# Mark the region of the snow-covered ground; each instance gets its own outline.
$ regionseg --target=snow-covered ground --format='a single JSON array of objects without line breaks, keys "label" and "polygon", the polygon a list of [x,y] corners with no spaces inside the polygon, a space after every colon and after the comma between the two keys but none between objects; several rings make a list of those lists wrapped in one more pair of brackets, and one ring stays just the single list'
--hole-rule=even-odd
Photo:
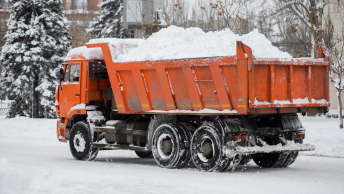
[{"label": "snow-covered ground", "polygon": [[344,130],[338,129],[338,119],[322,117],[300,117],[307,130],[305,142],[316,145],[316,152],[304,152],[289,168],[267,169],[260,168],[252,162],[245,166],[240,166],[234,172],[220,173],[216,172],[208,173],[199,171],[193,168],[179,169],[163,169],[157,166],[153,159],[140,159],[132,151],[101,151],[96,160],[92,162],[74,160],[69,151],[68,144],[58,142],[56,135],[56,120],[20,118],[6,119],[0,115],[0,194],[15,193],[95,193],[234,193],[323,193],[342,193],[344,189]]}]

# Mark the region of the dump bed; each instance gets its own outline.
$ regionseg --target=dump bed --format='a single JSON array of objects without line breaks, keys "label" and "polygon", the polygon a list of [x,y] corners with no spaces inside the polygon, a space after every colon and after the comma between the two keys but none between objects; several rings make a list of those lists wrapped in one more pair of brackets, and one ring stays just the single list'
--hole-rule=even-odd
[{"label": "dump bed", "polygon": [[114,63],[107,43],[88,44],[87,48],[101,47],[102,49],[118,112],[123,113],[164,114],[224,114],[228,115],[245,114],[262,114],[308,112],[325,112],[329,104],[329,79],[330,59],[328,50],[321,46],[317,46],[317,59],[253,59],[251,48],[237,41],[237,56],[170,60]]}]

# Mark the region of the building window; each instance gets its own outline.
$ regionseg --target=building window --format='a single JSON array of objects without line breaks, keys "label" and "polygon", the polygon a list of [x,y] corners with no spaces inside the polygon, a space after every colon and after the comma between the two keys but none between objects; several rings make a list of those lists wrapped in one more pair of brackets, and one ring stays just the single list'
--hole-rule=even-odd
[{"label": "building window", "polygon": [[3,0],[2,2],[1,0],[0,8],[3,9],[9,9],[10,7],[8,0]]},{"label": "building window", "polygon": [[79,10],[77,9],[86,10],[87,10],[87,0],[75,0],[75,5],[74,3],[75,9]]}]

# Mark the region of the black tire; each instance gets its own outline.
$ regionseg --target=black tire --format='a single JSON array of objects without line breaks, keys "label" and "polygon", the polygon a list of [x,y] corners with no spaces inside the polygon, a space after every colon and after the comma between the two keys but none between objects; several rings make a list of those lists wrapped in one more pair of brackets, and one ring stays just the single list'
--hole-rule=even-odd
[{"label": "black tire", "polygon": [[89,128],[87,123],[83,121],[80,121],[73,125],[70,136],[69,144],[71,153],[76,160],[91,160],[95,159],[98,153],[99,149],[92,146],[91,137],[90,133],[89,132]]},{"label": "black tire", "polygon": [[189,147],[187,136],[183,135],[184,131],[179,124],[161,124],[156,130],[153,135],[152,142],[152,153],[154,158],[156,162],[160,167],[167,168],[177,168],[181,166],[187,159],[187,155]]},{"label": "black tire", "polygon": [[265,168],[277,168],[282,166],[282,165],[285,161],[288,155],[289,154],[285,153],[281,152],[283,153],[263,153],[253,154],[251,155],[254,161],[257,165],[262,167]]},{"label": "black tire", "polygon": [[198,169],[202,171],[213,171],[218,169],[218,167],[220,171],[227,165],[229,161],[223,161],[224,157],[222,151],[222,143],[220,138],[219,133],[214,126],[206,125],[201,125],[195,132],[192,137],[191,142],[191,157],[193,162]]},{"label": "black tire", "polygon": [[152,152],[147,152],[135,151],[136,155],[140,158],[153,158]]},{"label": "black tire", "polygon": [[177,168],[183,168],[187,166],[190,163],[191,159],[190,145],[190,141],[192,136],[190,130],[195,129],[191,126],[186,126],[182,124],[178,124],[179,129],[181,138],[183,142],[184,148],[185,146],[184,152],[181,156],[180,160],[177,166]]},{"label": "black tire", "polygon": [[298,155],[298,151],[294,151],[294,152],[289,153],[285,161],[281,166],[282,167],[287,167],[294,163]]},{"label": "black tire", "polygon": [[240,163],[242,165],[244,165],[250,162],[252,159],[251,155],[242,155],[242,157]]}]

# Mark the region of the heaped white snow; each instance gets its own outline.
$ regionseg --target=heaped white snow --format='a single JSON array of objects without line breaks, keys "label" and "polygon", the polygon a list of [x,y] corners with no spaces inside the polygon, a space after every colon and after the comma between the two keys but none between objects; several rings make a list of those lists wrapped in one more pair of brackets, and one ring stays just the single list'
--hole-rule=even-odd
[{"label": "heaped white snow", "polygon": [[[236,41],[241,41],[252,49],[253,55],[257,58],[282,58],[284,61],[292,58],[290,54],[281,51],[276,47],[274,47],[268,39],[262,34],[255,30],[247,34],[240,36],[234,33],[229,29],[213,32],[211,31],[206,33],[199,28],[189,28],[185,29],[180,27],[170,26],[171,27],[161,29],[160,31],[155,33],[146,40],[134,39],[119,39],[113,38],[93,39],[89,41],[89,44],[100,43],[108,43],[110,47],[113,62],[149,61],[175,59],[196,58],[226,56],[236,56]],[[104,59],[101,53],[101,48],[96,48],[88,49],[85,47],[80,47],[74,49],[69,52],[65,60],[70,60],[73,56],[82,54],[87,59]]]},{"label": "heaped white snow", "polygon": [[289,59],[292,58],[290,54],[281,51],[276,47],[274,47],[268,39],[262,34],[255,30],[247,34],[240,36],[233,33],[229,28],[221,31],[211,32],[206,33],[199,28],[189,28],[185,29],[180,27],[170,26],[170,27],[162,29],[159,32],[155,33],[144,42],[137,47],[131,50],[126,54],[118,56],[116,62],[139,61],[146,61],[172,59],[195,58],[207,57],[226,56],[232,56],[236,55],[236,41],[241,41],[252,49],[253,55],[257,58],[285,58]]},{"label": "heaped white snow", "polygon": [[162,169],[151,159],[140,159],[131,151],[100,151],[98,157],[94,162],[76,161],[70,153],[68,144],[59,142],[56,135],[56,120],[23,118],[5,119],[1,115],[0,120],[0,193],[23,193],[27,194],[66,193],[80,194],[97,193],[210,193],[284,193],[296,192],[301,193],[342,193],[344,189],[344,130],[338,129],[338,120],[321,117],[300,117],[304,126],[307,130],[305,142],[316,146],[316,150],[312,152],[303,152],[291,166],[287,168],[266,169],[260,168],[252,162],[244,166],[240,165],[232,172],[223,173],[215,172],[209,173],[200,171],[191,167],[183,169]]}]

